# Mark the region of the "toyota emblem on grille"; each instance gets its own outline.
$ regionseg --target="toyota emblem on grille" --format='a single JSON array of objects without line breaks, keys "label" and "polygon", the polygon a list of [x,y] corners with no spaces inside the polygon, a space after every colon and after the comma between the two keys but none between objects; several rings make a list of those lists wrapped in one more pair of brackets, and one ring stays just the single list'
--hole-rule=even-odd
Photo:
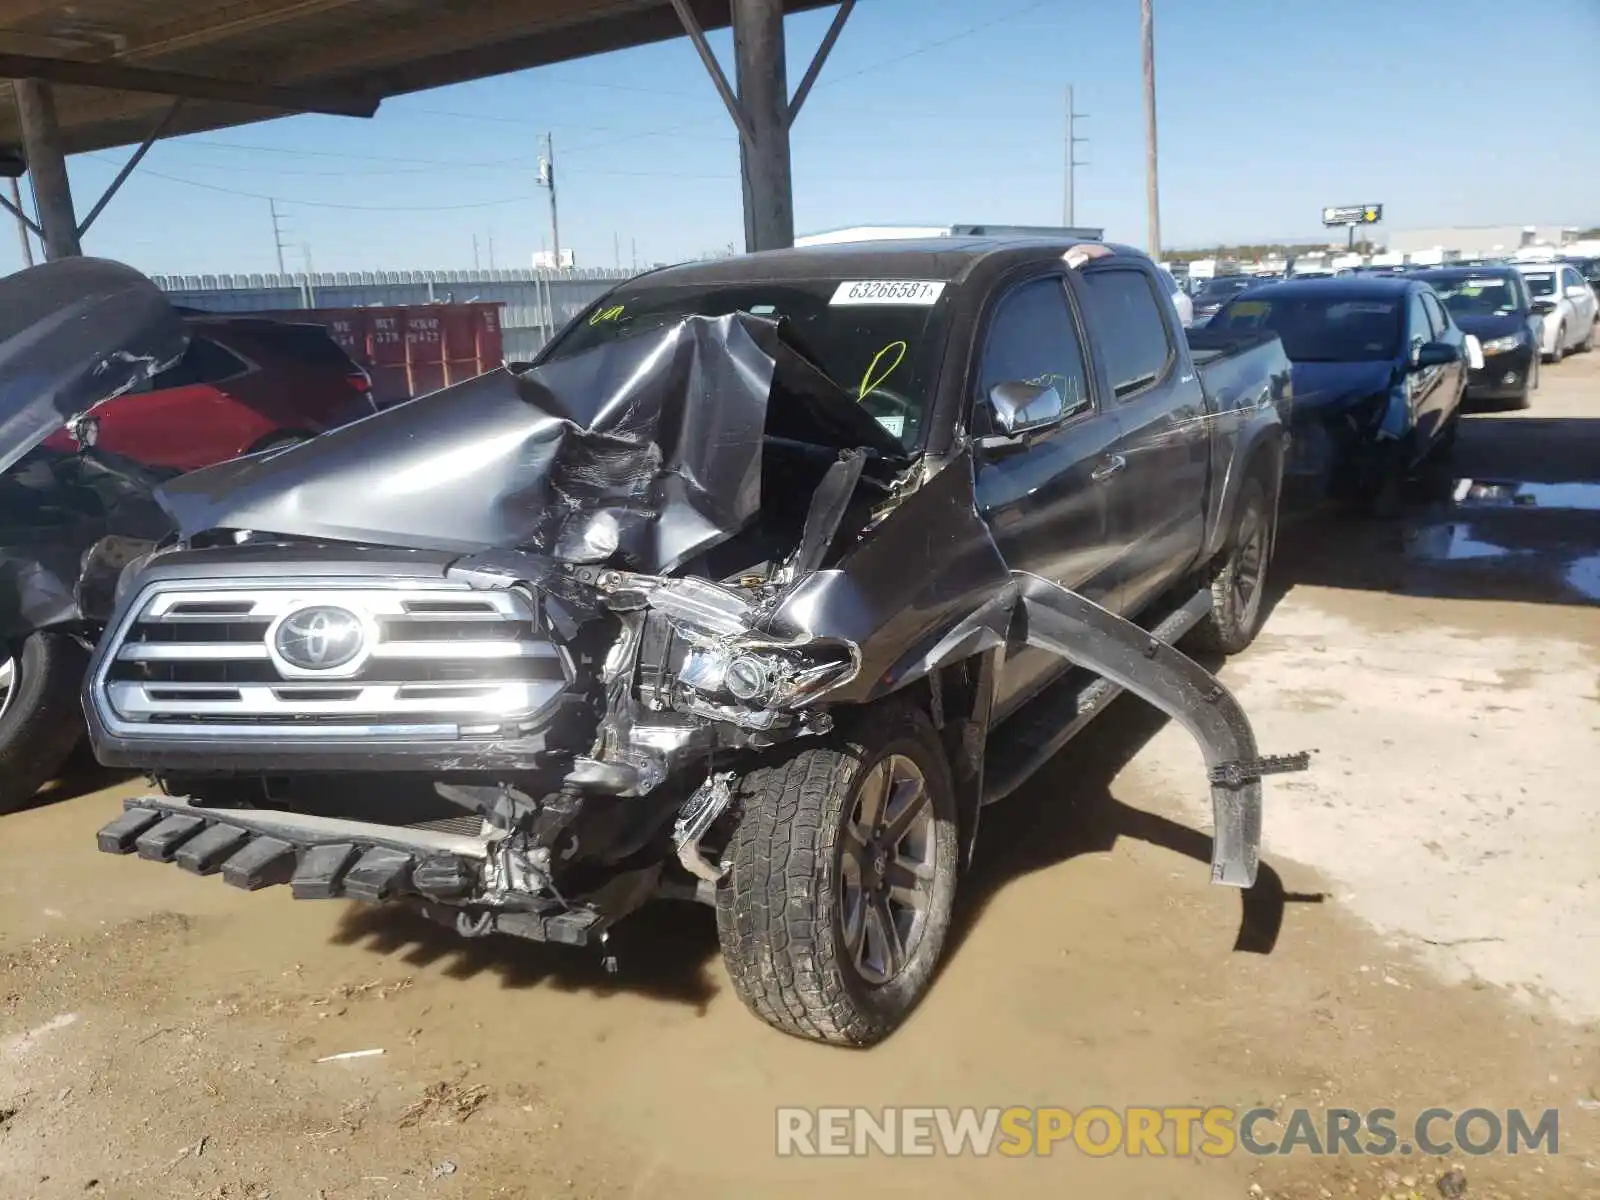
[{"label": "toyota emblem on grille", "polygon": [[280,622],[273,639],[273,647],[285,663],[301,671],[331,671],[349,664],[366,650],[366,630],[361,618],[348,610],[332,606],[312,606],[290,613]]}]

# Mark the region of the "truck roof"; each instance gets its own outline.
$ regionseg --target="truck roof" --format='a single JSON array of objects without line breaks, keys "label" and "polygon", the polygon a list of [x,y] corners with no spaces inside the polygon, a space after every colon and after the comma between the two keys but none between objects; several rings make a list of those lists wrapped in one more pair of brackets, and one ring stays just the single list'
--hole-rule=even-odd
[{"label": "truck roof", "polygon": [[[960,236],[814,245],[683,264],[661,269],[642,277],[651,285],[711,285],[817,279],[917,279],[952,282],[963,278],[979,264],[998,258],[1021,263],[1059,258],[1074,246],[1086,243],[1064,238],[996,236]],[[1111,243],[1093,242],[1117,255],[1149,261],[1147,254],[1133,247]]]}]

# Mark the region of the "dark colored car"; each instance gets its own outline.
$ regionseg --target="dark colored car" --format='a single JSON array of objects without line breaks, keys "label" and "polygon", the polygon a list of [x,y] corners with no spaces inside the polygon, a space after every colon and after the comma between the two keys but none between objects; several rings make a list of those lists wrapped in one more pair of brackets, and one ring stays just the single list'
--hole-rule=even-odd
[{"label": "dark colored car", "polygon": [[84,691],[98,757],[160,776],[167,794],[137,800],[98,836],[102,849],[176,864],[248,888],[288,882],[295,895],[412,903],[469,936],[497,932],[584,946],[653,897],[697,898],[714,906],[733,988],[760,1017],[788,1033],[834,1043],[871,1044],[895,1029],[933,981],[981,805],[1013,791],[1125,687],[1172,714],[1202,742],[1214,793],[1213,881],[1247,887],[1255,877],[1262,774],[1304,764],[1259,758],[1245,716],[1219,682],[1171,645],[1188,630],[1222,653],[1244,648],[1261,624],[1263,575],[1274,543],[1290,365],[1273,335],[1197,335],[1193,354],[1153,262],[1135,249],[1051,240],[958,238],[810,248],[669,268],[623,283],[579,316],[526,372],[492,372],[287,450],[185,476],[161,491],[180,541],[131,569]]},{"label": "dark colored car", "polygon": [[[78,692],[87,656],[110,610],[111,586],[124,563],[171,532],[171,524],[152,498],[154,486],[186,470],[298,441],[373,412],[367,377],[319,326],[175,311],[151,281],[117,263],[80,259],[11,275],[0,282],[0,813],[25,803],[53,776],[82,737]],[[40,328],[38,314],[55,310],[61,323]]]},{"label": "dark colored car", "polygon": [[1194,324],[1200,326],[1209,321],[1226,302],[1248,288],[1255,285],[1256,280],[1249,276],[1222,276],[1206,280],[1193,295],[1194,313]]},{"label": "dark colored car", "polygon": [[1567,256],[1563,261],[1577,268],[1580,274],[1595,291],[1600,295],[1600,256]]},{"label": "dark colored car", "polygon": [[153,499],[153,486],[169,476],[68,438],[69,451],[50,449],[49,440],[105,399],[146,386],[152,373],[182,357],[187,342],[182,322],[152,282],[122,265],[79,257],[0,278],[0,812],[22,805],[54,774],[83,736],[78,694],[90,651],[111,608],[114,581],[126,561],[153,547],[171,526]]},{"label": "dark colored car", "polygon": [[1437,292],[1457,326],[1480,341],[1485,365],[1469,371],[1468,401],[1509,402],[1519,408],[1526,408],[1539,381],[1542,316],[1534,309],[1521,273],[1512,267],[1449,267],[1416,272],[1412,277],[1430,285]]},{"label": "dark colored car", "polygon": [[[99,404],[94,413],[96,443],[101,449],[153,466],[189,471],[263,449],[309,438],[375,411],[369,378],[320,325],[188,312],[183,316],[189,342],[181,360],[161,371],[144,387]],[[45,442],[47,448],[70,453],[76,445],[64,429]]]},{"label": "dark colored car", "polygon": [[1214,317],[1211,326],[1226,331],[1270,330],[1278,334],[1294,366],[1293,452],[1285,474],[1298,495],[1349,499],[1380,515],[1397,513],[1406,477],[1431,453],[1448,452],[1457,431],[1468,369],[1465,336],[1430,285],[1410,275],[1288,281],[1244,292]]}]

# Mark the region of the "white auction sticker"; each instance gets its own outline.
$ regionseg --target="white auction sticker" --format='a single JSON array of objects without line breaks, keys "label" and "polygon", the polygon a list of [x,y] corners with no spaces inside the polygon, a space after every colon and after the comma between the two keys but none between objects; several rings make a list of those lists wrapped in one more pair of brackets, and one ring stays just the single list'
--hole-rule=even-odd
[{"label": "white auction sticker", "polygon": [[904,434],[906,419],[903,415],[883,415],[876,418],[881,427],[893,437],[902,438]]},{"label": "white auction sticker", "polygon": [[846,281],[839,284],[831,300],[831,305],[886,305],[931,306],[939,299],[946,285],[941,281],[891,280],[864,280],[860,281]]}]

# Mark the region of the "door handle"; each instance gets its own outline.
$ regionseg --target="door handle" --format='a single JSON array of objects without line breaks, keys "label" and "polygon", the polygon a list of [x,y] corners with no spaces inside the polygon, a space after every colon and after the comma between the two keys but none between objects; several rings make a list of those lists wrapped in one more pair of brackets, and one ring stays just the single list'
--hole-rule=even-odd
[{"label": "door handle", "polygon": [[1092,471],[1090,479],[1094,482],[1102,482],[1116,475],[1126,468],[1127,460],[1123,455],[1111,455],[1099,466]]}]

